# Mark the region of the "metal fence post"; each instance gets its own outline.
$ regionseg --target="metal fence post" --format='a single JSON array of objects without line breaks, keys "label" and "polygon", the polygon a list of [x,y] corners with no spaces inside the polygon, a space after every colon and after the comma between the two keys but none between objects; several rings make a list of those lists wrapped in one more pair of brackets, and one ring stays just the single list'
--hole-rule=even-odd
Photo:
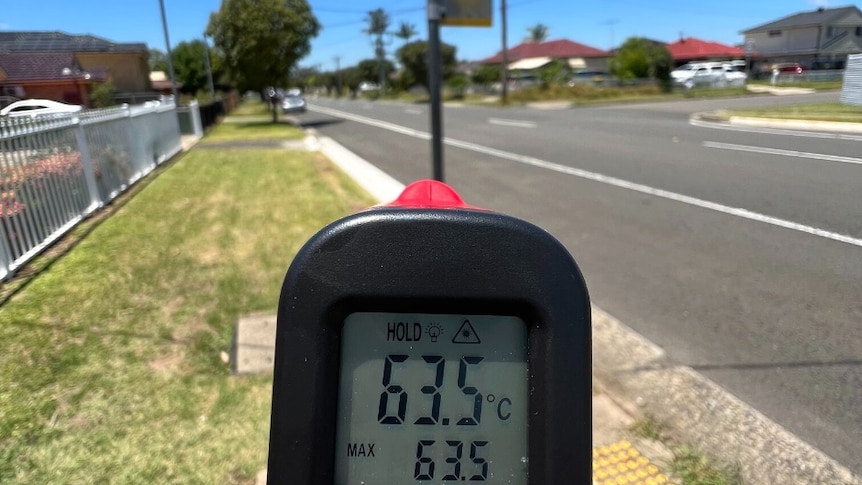
[{"label": "metal fence post", "polygon": [[199,138],[203,136],[203,132],[200,112],[200,108],[199,104],[197,100],[192,100],[189,104],[190,115],[192,123],[194,135]]},{"label": "metal fence post", "polygon": [[100,195],[95,173],[94,166],[91,156],[83,124],[79,117],[75,121],[75,134],[84,174],[87,187],[90,197],[90,206],[85,209],[85,213],[91,213],[102,205],[102,201]]},{"label": "metal fence post", "polygon": [[12,257],[11,248],[9,244],[5,226],[1,220],[0,223],[0,281],[3,281],[10,273],[10,269],[12,262]]}]

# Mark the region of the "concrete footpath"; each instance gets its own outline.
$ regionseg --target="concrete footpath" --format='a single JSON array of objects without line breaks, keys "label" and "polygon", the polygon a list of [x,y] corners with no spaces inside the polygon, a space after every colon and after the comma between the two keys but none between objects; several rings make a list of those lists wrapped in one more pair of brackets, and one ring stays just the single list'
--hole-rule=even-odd
[{"label": "concrete footpath", "polygon": [[[637,435],[629,429],[649,415],[673,442],[691,445],[721,463],[737,465],[746,484],[825,484],[862,485],[862,480],[823,453],[807,444],[690,368],[674,362],[659,348],[602,310],[594,307],[592,312],[593,356],[593,483],[605,485],[682,483],[670,473],[673,454],[664,444]],[[236,374],[271,373],[273,363],[276,315],[251,315],[239,319],[230,361]],[[402,184],[329,138],[318,136],[310,129],[306,147],[322,152],[380,202],[390,202],[402,191]],[[265,484],[265,470],[261,470],[257,483]]]}]

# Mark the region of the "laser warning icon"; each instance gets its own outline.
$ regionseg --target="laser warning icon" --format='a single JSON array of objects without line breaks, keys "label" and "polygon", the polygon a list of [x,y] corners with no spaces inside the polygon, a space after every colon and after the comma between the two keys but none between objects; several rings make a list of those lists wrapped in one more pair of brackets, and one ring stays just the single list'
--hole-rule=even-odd
[{"label": "laser warning icon", "polygon": [[469,320],[465,320],[452,339],[452,343],[461,344],[477,344],[481,343],[480,339]]}]

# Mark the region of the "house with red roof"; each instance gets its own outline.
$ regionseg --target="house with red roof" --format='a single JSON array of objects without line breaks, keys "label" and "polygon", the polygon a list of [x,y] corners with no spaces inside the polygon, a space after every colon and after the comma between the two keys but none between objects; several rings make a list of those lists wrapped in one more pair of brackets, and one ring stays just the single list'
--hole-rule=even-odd
[{"label": "house with red roof", "polygon": [[152,90],[149,78],[148,51],[145,43],[119,43],[91,35],[74,35],[56,31],[5,31],[0,33],[0,96],[19,98],[41,98],[76,104],[89,105],[89,94],[96,85],[103,82],[111,82],[117,92],[147,92]]},{"label": "house with red roof", "polygon": [[680,65],[694,61],[722,61],[738,59],[743,59],[746,54],[744,49],[716,42],[702,40],[692,37],[686,37],[665,45],[670,53],[676,65]]},{"label": "house with red roof", "polygon": [[[526,71],[536,69],[549,63],[553,60],[565,60],[572,70],[586,70],[607,71],[609,60],[614,56],[610,52],[565,39],[559,39],[545,42],[525,42],[507,50],[507,59],[509,63],[509,70],[516,71],[521,70]],[[503,56],[500,52],[479,62],[483,64],[499,64],[503,62]]]},{"label": "house with red roof", "polygon": [[95,84],[107,81],[107,76],[103,69],[92,72],[84,70],[76,59],[73,53],[64,52],[46,53],[0,53],[0,87],[4,96],[19,98],[34,98],[49,99],[74,104],[89,105],[89,93]]}]

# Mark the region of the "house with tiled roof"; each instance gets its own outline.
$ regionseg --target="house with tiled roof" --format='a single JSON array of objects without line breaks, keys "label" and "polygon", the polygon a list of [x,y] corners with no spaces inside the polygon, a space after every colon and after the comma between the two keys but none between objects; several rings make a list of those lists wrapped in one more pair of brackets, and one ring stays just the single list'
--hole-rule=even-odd
[{"label": "house with tiled roof", "polygon": [[743,59],[746,54],[744,49],[717,42],[703,40],[692,37],[686,37],[665,45],[671,55],[676,65],[680,65],[694,61],[721,61],[739,59]]},{"label": "house with tiled roof", "polygon": [[763,63],[798,62],[808,68],[843,68],[847,55],[862,52],[862,12],[855,5],[837,8],[819,8],[813,11],[801,12],[750,28],[741,32],[745,37],[745,42]]},{"label": "house with tiled roof", "polygon": [[75,104],[88,104],[90,91],[95,84],[107,81],[107,73],[103,70],[89,72],[83,69],[73,53],[4,53],[0,52],[0,85],[3,95],[18,98],[35,98],[50,99]]},{"label": "house with tiled roof", "polygon": [[[510,71],[538,69],[554,60],[565,60],[571,69],[576,70],[607,71],[609,59],[613,57],[611,53],[600,49],[565,39],[560,39],[544,42],[537,42],[527,41],[507,50],[507,58]],[[481,64],[499,64],[503,62],[503,56],[501,51],[493,56],[482,60]]]},{"label": "house with tiled roof", "polygon": [[20,98],[43,98],[77,104],[89,104],[88,94],[97,84],[110,81],[117,92],[151,92],[148,62],[148,50],[145,43],[119,43],[90,35],[74,35],[56,31],[48,32],[15,32],[5,31],[0,33],[0,94]]}]

